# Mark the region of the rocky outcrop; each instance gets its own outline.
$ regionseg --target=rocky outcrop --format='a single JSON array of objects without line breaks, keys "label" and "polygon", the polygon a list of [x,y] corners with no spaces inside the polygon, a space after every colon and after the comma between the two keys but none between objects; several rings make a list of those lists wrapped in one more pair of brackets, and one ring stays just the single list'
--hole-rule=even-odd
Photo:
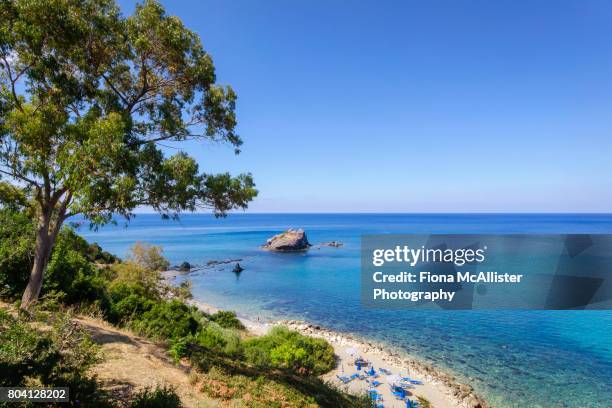
[{"label": "rocky outcrop", "polygon": [[182,263],[181,264],[178,268],[179,271],[184,272],[188,272],[190,271],[192,267],[189,262],[186,261]]},{"label": "rocky outcrop", "polygon": [[267,240],[267,243],[262,247],[268,250],[282,252],[301,251],[306,250],[311,246],[308,240],[305,232],[301,229],[294,230],[290,229],[282,233],[274,236]]}]

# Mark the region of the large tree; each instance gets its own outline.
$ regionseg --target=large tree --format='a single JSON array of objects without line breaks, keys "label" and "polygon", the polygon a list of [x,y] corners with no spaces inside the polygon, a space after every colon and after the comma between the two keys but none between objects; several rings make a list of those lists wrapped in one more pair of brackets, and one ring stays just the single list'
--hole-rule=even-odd
[{"label": "large tree", "polygon": [[205,207],[220,215],[233,208],[245,208],[256,193],[251,175],[200,174],[197,163],[185,153],[165,154],[165,145],[190,140],[226,142],[238,153],[242,141],[236,133],[235,94],[230,87],[216,86],[215,71],[210,55],[205,52],[198,36],[184,27],[180,19],[167,15],[159,2],[147,1],[138,5],[132,16],[124,17],[113,0],[0,0],[0,174],[29,193],[35,204],[38,224],[34,265],[21,303],[24,309],[38,298],[48,260],[61,225],[69,218],[80,213],[95,226],[109,222],[115,213],[130,218],[137,206],[150,206],[166,217]]}]

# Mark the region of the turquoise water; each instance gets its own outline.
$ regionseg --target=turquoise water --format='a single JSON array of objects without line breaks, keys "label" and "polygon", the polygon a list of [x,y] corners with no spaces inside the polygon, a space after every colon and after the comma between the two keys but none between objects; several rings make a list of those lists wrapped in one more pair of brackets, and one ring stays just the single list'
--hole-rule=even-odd
[{"label": "turquoise water", "polygon": [[[238,276],[231,272],[232,265],[223,265],[190,274],[196,298],[252,317],[304,319],[328,327],[380,341],[446,368],[471,384],[495,407],[589,407],[608,408],[612,406],[612,311],[386,311],[362,309],[359,302],[360,235],[367,233],[612,233],[612,215],[486,215],[260,214],[241,214],[218,220],[206,215],[186,215],[179,221],[163,221],[157,215],[139,215],[127,228],[122,224],[106,227],[96,232],[81,228],[82,235],[121,257],[136,240],[163,245],[167,257],[174,263],[186,261],[200,265],[210,260],[240,258],[245,271]],[[306,230],[311,244],[335,240],[344,243],[343,247],[314,249],[302,254],[274,254],[258,249],[268,237],[289,227],[301,227]]]}]

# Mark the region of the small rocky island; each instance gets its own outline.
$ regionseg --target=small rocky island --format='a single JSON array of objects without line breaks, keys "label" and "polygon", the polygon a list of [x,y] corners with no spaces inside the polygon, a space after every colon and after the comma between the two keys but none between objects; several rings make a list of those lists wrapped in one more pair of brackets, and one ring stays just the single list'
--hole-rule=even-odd
[{"label": "small rocky island", "polygon": [[274,236],[267,240],[267,243],[261,247],[272,251],[283,252],[303,251],[308,249],[311,245],[308,241],[306,234],[303,229],[290,229],[282,233]]}]

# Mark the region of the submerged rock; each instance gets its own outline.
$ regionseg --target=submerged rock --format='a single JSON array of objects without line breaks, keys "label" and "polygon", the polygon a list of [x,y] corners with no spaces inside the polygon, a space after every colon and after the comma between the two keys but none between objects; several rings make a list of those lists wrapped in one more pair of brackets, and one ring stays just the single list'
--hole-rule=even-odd
[{"label": "submerged rock", "polygon": [[215,260],[211,260],[207,262],[206,263],[206,267],[212,267],[217,265],[226,264],[242,261],[242,258],[236,258],[238,259],[233,259]]},{"label": "submerged rock", "polygon": [[292,228],[282,233],[274,236],[267,240],[267,243],[262,247],[265,249],[282,252],[299,251],[307,250],[311,246],[307,239],[306,234],[302,229],[293,230]]},{"label": "submerged rock", "polygon": [[340,247],[344,244],[337,241],[332,241],[330,242],[324,242],[320,244],[320,246],[324,246],[333,247],[339,248]]}]

